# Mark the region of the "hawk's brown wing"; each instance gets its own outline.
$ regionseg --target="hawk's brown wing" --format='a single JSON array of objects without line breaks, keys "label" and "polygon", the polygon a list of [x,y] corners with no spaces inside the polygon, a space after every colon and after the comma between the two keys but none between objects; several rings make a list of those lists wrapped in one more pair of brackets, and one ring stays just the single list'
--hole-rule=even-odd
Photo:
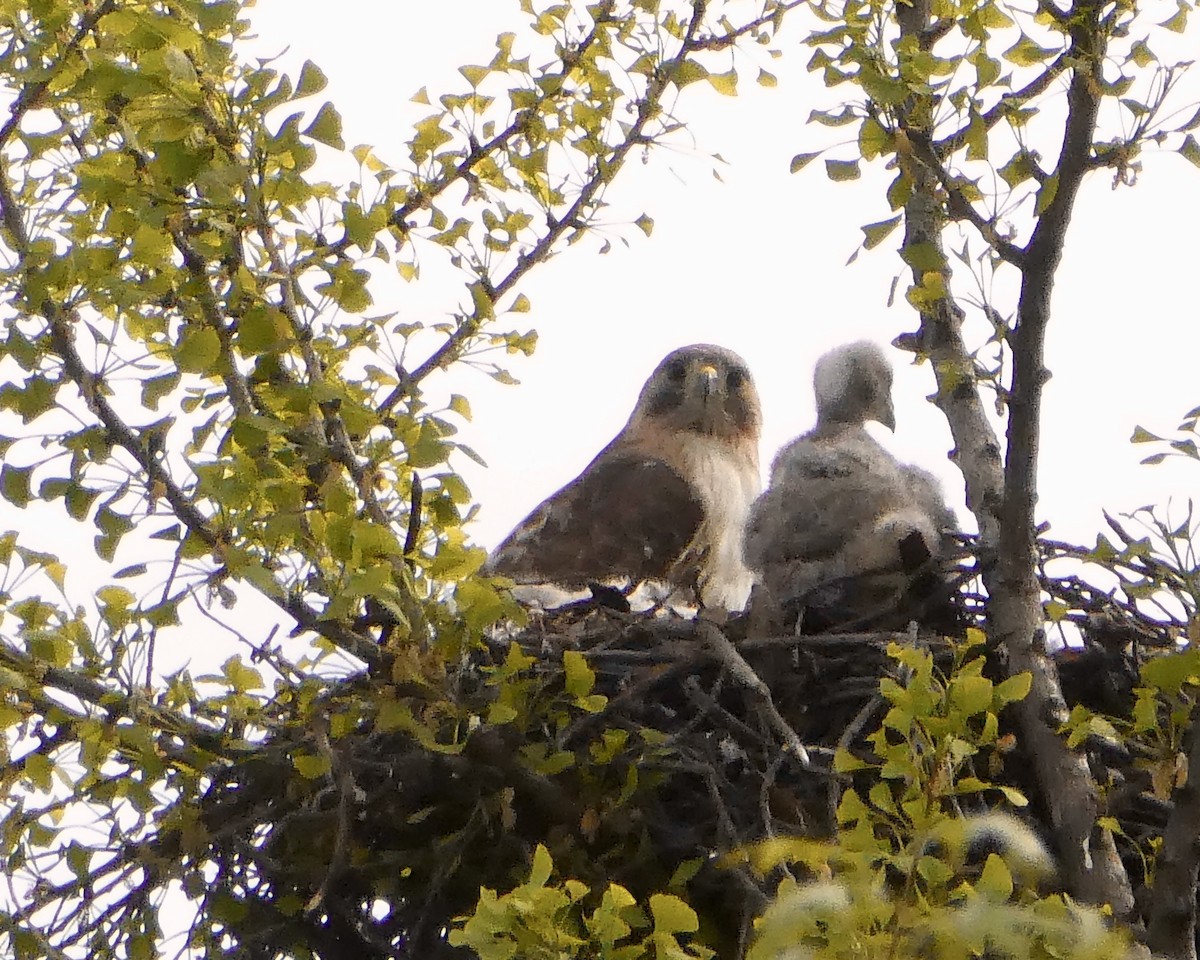
[{"label": "hawk's brown wing", "polygon": [[693,539],[705,513],[689,484],[665,462],[651,457],[604,452],[576,479],[540,504],[496,549],[487,563],[487,571],[524,583],[551,583],[573,588],[615,577],[628,577],[633,581],[665,578],[673,563]]}]

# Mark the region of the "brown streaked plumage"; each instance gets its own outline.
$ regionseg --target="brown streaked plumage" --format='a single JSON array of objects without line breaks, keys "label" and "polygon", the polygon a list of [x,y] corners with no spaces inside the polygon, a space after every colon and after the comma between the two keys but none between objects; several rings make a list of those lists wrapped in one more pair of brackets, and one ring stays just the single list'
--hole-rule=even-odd
[{"label": "brown streaked plumage", "polygon": [[758,451],[761,417],[757,393],[744,360],[719,345],[697,344],[674,350],[661,362],[644,385],[628,423],[577,478],[541,503],[493,552],[484,570],[522,584],[549,584],[568,589],[618,582],[662,581],[691,592],[705,607],[741,610],[753,580],[742,559],[742,535],[749,508],[759,490]]}]

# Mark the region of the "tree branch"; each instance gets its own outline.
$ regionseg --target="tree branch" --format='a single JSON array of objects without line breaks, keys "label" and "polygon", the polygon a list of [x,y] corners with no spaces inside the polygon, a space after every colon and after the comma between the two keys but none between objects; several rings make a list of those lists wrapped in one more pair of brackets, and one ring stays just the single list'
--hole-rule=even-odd
[{"label": "tree branch", "polygon": [[[955,458],[966,479],[968,504],[980,525],[980,567],[988,590],[991,641],[1006,647],[1010,674],[1029,672],[1034,680],[1030,694],[1018,705],[1018,715],[1049,810],[1067,885],[1078,898],[1094,903],[1110,903],[1118,916],[1126,916],[1133,906],[1130,887],[1110,832],[1095,830],[1097,796],[1084,754],[1069,750],[1057,730],[1066,714],[1055,665],[1045,656],[1040,593],[1036,575],[1033,515],[1045,327],[1049,317],[1049,294],[1071,210],[1090,149],[1101,91],[1098,80],[1104,42],[1092,7],[1081,5],[1072,19],[1070,57],[1074,71],[1068,97],[1069,113],[1058,170],[1058,192],[1039,220],[1025,252],[1017,329],[1014,339],[1014,384],[1004,465],[1002,469],[996,437],[985,417],[966,349],[958,330],[961,312],[948,296],[922,311],[921,349],[931,355],[939,388],[937,402],[947,418],[958,447]],[[906,206],[906,245],[932,243],[944,260],[941,233],[947,212],[936,199],[937,173],[925,164],[918,164],[912,198]],[[903,33],[920,36],[930,17],[930,0],[917,0],[911,6],[899,5],[896,13]],[[918,139],[929,126],[931,104],[914,99],[902,120]],[[949,269],[944,266],[945,286],[949,289]]]},{"label": "tree branch", "polygon": [[1154,891],[1148,925],[1147,945],[1154,954],[1168,960],[1196,960],[1196,889],[1200,859],[1200,743],[1200,704],[1193,706],[1187,737],[1187,777],[1185,783],[1174,791],[1172,798],[1174,805],[1163,833],[1163,844],[1156,859]]},{"label": "tree branch", "polygon": [[1036,548],[1034,514],[1043,386],[1049,377],[1043,365],[1045,334],[1050,317],[1050,297],[1074,203],[1088,166],[1102,93],[1101,68],[1107,38],[1098,23],[1099,4],[1084,0],[1076,4],[1070,21],[1070,59],[1073,71],[1067,96],[1068,114],[1056,173],[1042,188],[1056,191],[1039,218],[1026,249],[1016,328],[1012,335],[1013,371],[1004,477],[1005,498],[1000,533],[999,570],[989,585],[994,640],[1008,650],[1010,672],[1030,672],[1033,682],[1030,694],[1017,707],[1022,731],[1032,750],[1069,888],[1082,899],[1095,903],[1110,903],[1118,916],[1125,917],[1133,908],[1132,892],[1110,831],[1097,829],[1098,796],[1085,755],[1069,749],[1057,730],[1067,714],[1056,667],[1046,655],[1040,591],[1033,560]]},{"label": "tree branch", "polygon": [[932,170],[947,196],[947,210],[951,218],[970,222],[1002,259],[1019,269],[1023,269],[1026,259],[1026,251],[1008,240],[1000,236],[995,222],[982,216],[964,195],[939,157],[944,155],[936,150],[925,135],[914,132],[909,132],[909,139],[912,144],[914,156]]},{"label": "tree branch", "polygon": [[[649,83],[645,94],[638,102],[637,116],[626,132],[624,138],[611,152],[607,159],[598,162],[595,171],[570,207],[562,216],[552,220],[546,234],[518,257],[518,263],[494,286],[483,279],[485,290],[493,303],[512,290],[532,267],[543,260],[567,230],[578,229],[584,213],[599,192],[613,180],[624,164],[631,150],[646,143],[644,131],[648,123],[658,115],[658,103],[663,93],[688,55],[697,49],[695,36],[704,17],[707,5],[706,0],[694,0],[693,13],[679,51],[675,57],[663,63]],[[467,317],[436,351],[401,380],[381,403],[381,411],[388,412],[428,376],[457,359],[467,341],[479,332],[480,322],[474,317]]]}]

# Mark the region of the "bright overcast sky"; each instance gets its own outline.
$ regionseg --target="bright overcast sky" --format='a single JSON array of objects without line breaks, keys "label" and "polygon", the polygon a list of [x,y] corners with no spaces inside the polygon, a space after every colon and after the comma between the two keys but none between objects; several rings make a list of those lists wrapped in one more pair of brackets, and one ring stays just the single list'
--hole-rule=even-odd
[{"label": "bright overcast sky", "polygon": [[[723,98],[700,83],[688,89],[678,110],[691,133],[645,163],[631,162],[609,194],[615,231],[631,242],[598,257],[599,241],[580,243],[533,273],[522,289],[533,301],[525,320],[541,334],[533,359],[515,358],[510,369],[523,384],[508,388],[469,374],[453,387],[471,397],[476,419],[464,435],[491,467],[466,471],[483,510],[473,532],[477,541],[493,546],[537,501],[574,476],[621,427],[645,376],[668,350],[685,343],[711,340],[745,356],[762,395],[766,421],[762,452],[764,469],[780,445],[812,424],[811,369],[817,355],[839,342],[866,337],[885,343],[916,324],[907,304],[886,305],[899,260],[886,246],[845,265],[861,237],[859,226],[888,217],[879,170],[849,185],[827,182],[819,162],[792,176],[790,156],[829,145],[831,130],[803,125],[811,108],[831,105],[833,93],[803,68],[809,56],[796,31],[781,44],[786,56],[769,66],[781,81],[776,89],[759,88],[746,70],[739,98]],[[1091,177],[1080,198],[1055,290],[1047,360],[1054,377],[1047,389],[1040,514],[1060,537],[1091,541],[1103,506],[1118,510],[1190,494],[1200,476],[1200,465],[1140,467],[1145,450],[1127,444],[1135,423],[1168,431],[1200,398],[1198,316],[1200,172],[1174,152],[1148,154],[1138,185],[1114,191],[1106,171]],[[371,143],[382,158],[403,169],[410,122],[429,111],[408,101],[424,85],[432,96],[464,86],[456,66],[490,60],[496,34],[525,24],[515,0],[342,0],[335,16],[322,0],[258,0],[255,51],[284,54],[285,67],[313,58],[331,79],[326,94],[342,112],[346,143]],[[895,453],[939,472],[954,503],[962,504],[961,480],[944,456],[952,444],[943,419],[923,398],[933,390],[929,367],[906,367],[906,356],[896,352],[897,435],[885,439]],[[398,303],[376,305],[427,322],[442,320],[460,303],[461,287],[421,282],[397,291]],[[656,221],[650,240],[629,223],[644,211]],[[729,162],[716,181],[705,158],[714,152]],[[995,306],[1009,314],[1014,304],[999,296]]]}]

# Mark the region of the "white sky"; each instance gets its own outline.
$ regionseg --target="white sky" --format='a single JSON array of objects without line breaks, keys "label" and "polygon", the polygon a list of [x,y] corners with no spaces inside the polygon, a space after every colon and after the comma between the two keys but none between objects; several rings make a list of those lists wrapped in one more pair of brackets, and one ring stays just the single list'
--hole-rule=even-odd
[{"label": "white sky", "polygon": [[[762,451],[764,471],[780,445],[812,424],[811,367],[819,353],[840,342],[865,337],[886,343],[916,322],[905,302],[886,307],[892,278],[903,266],[889,244],[844,265],[861,238],[859,226],[889,217],[879,169],[848,185],[828,182],[819,161],[792,176],[789,159],[854,134],[803,125],[810,109],[833,106],[837,93],[803,70],[811,52],[799,44],[796,30],[781,44],[785,57],[765,63],[780,80],[777,89],[760,88],[745,68],[738,98],[723,98],[700,83],[688,88],[678,110],[691,132],[671,149],[628,164],[609,195],[614,232],[630,240],[597,257],[599,240],[581,242],[533,273],[521,288],[532,300],[532,312],[516,319],[539,331],[537,354],[508,365],[522,386],[505,388],[480,375],[462,374],[452,387],[472,400],[476,419],[461,436],[488,460],[489,470],[462,465],[482,510],[472,534],[491,547],[544,496],[571,479],[622,426],[643,379],[667,351],[685,343],[711,340],[745,356],[761,392],[766,419]],[[1175,153],[1147,155],[1137,187],[1113,191],[1106,171],[1092,176],[1081,195],[1055,291],[1046,360],[1054,376],[1046,391],[1039,510],[1059,537],[1089,542],[1099,527],[1101,505],[1117,511],[1192,493],[1200,471],[1194,464],[1137,465],[1147,450],[1126,443],[1137,422],[1163,433],[1200,400],[1198,298],[1200,172]],[[260,0],[253,14],[257,51],[279,53],[289,69],[313,58],[331,79],[325,94],[342,112],[346,144],[371,143],[384,160],[403,169],[410,121],[431,111],[407,101],[423,85],[432,97],[464,87],[456,66],[490,60],[498,32],[523,28],[516,0],[438,0],[426,3],[342,0],[335,16],[321,0]],[[923,397],[932,392],[932,373],[896,351],[898,429],[886,442],[896,454],[937,471],[963,515],[961,478],[944,457],[951,444],[943,418]],[[397,288],[398,302],[375,305],[429,322],[444,319],[461,301],[460,280]],[[629,223],[644,211],[656,220],[650,240]],[[729,160],[717,182],[704,158],[714,152]],[[1015,304],[1000,297],[995,306],[1009,314]]]}]

